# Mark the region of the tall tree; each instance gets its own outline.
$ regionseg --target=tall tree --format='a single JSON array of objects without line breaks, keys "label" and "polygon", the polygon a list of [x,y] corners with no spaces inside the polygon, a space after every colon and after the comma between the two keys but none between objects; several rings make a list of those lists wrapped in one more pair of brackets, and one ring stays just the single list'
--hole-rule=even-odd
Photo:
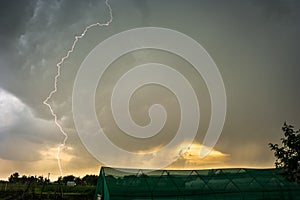
[{"label": "tall tree", "polygon": [[10,175],[9,180],[9,182],[15,183],[19,182],[19,173],[17,172],[13,173],[15,174]]},{"label": "tall tree", "polygon": [[84,182],[88,185],[97,185],[98,177],[97,175],[87,175],[83,177],[82,180]]},{"label": "tall tree", "polygon": [[286,124],[286,122],[285,122],[282,128],[283,134],[284,132],[284,136],[285,137],[281,138],[282,146],[280,146],[276,144],[269,143],[269,146],[272,151],[274,151],[274,155],[276,158],[275,164],[276,168],[278,168],[283,169],[283,173],[286,178],[291,181],[295,181],[299,183],[300,183],[300,135],[299,130],[294,130],[294,126]]},{"label": "tall tree", "polygon": [[62,182],[65,184],[67,184],[68,181],[74,181],[76,177],[72,175],[66,175],[68,176],[64,176],[62,179]]}]

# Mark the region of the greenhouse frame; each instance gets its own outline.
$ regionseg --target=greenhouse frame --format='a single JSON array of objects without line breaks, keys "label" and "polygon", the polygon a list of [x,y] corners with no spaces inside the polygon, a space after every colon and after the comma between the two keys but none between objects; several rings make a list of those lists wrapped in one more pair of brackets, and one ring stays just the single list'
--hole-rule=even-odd
[{"label": "greenhouse frame", "polygon": [[288,181],[280,175],[281,171],[276,169],[249,169],[245,168],[197,170],[156,170],[118,169],[103,167],[102,166],[96,189],[95,199],[110,200],[171,200],[180,199],[184,200],[207,199],[286,199],[300,199],[300,186],[295,183]]}]

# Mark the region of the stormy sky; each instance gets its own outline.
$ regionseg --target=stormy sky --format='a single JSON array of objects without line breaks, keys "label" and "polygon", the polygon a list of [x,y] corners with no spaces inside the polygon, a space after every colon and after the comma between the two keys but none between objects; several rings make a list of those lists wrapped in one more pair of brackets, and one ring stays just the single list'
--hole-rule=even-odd
[{"label": "stormy sky", "polygon": [[[148,50],[133,52],[116,60],[106,72],[97,89],[96,102],[97,115],[100,122],[109,133],[108,137],[117,145],[130,151],[142,151],[157,147],[168,142],[177,128],[180,117],[177,101],[173,94],[165,88],[150,85],[140,89],[132,98],[131,105],[132,118],[140,125],[146,125],[149,121],[147,110],[152,104],[157,103],[164,105],[169,114],[166,126],[158,136],[143,142],[126,137],[118,129],[114,123],[109,108],[108,95],[117,79],[132,65],[153,61],[172,65],[188,77],[196,92],[201,112],[201,122],[193,148],[188,150],[174,163],[174,167],[272,167],[274,162],[273,154],[268,147],[268,142],[280,142],[282,123],[286,121],[300,128],[300,109],[299,105],[300,91],[300,37],[300,2],[295,0],[265,0],[226,1],[216,0],[211,1],[193,0],[109,0],[113,13],[113,21],[109,27],[92,27],[77,44],[74,51],[62,66],[61,73],[58,84],[59,88],[50,102],[58,116],[60,123],[69,136],[66,146],[62,151],[61,156],[64,174],[82,175],[88,173],[97,174],[101,165],[86,149],[80,140],[74,125],[72,114],[72,91],[76,73],[85,57],[97,44],[116,33],[138,27],[163,27],[179,31],[189,36],[201,44],[217,64],[225,85],[227,98],[227,113],[224,128],[211,156],[202,160],[194,155],[202,141],[210,119],[210,104],[208,91],[201,77],[197,77],[189,63],[173,54],[157,50]],[[74,41],[74,36],[82,33],[85,27],[96,22],[105,22],[109,20],[109,12],[103,0],[90,0],[86,1],[74,0],[17,0],[1,2],[0,11],[0,178],[4,179],[17,170],[20,174],[45,175],[50,172],[54,178],[59,175],[56,158],[57,148],[64,138],[55,125],[48,109],[42,102],[53,88],[54,77],[56,73],[56,64],[66,53]]]}]

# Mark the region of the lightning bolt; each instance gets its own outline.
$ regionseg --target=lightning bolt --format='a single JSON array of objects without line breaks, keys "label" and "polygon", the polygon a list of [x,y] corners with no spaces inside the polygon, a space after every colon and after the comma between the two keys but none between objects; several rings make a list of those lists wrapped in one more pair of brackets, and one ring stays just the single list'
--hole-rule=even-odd
[{"label": "lightning bolt", "polygon": [[79,40],[84,37],[88,30],[92,28],[97,26],[99,27],[108,26],[112,23],[113,19],[112,9],[110,5],[107,0],[105,0],[105,4],[109,11],[109,19],[107,22],[103,23],[98,22],[87,26],[85,28],[81,34],[76,36],[71,47],[67,52],[67,54],[63,57],[61,59],[56,65],[57,69],[57,71],[56,75],[54,79],[54,88],[43,102],[43,104],[47,106],[49,108],[50,112],[54,119],[54,121],[59,130],[62,134],[64,138],[61,144],[58,146],[57,151],[56,160],[57,158],[58,166],[60,171],[60,175],[63,176],[63,173],[61,164],[60,153],[61,151],[65,146],[68,139],[68,134],[64,131],[62,126],[59,124],[57,115],[56,115],[49,102],[53,95],[57,92],[58,88],[58,78],[60,77],[61,73],[61,66],[64,62],[65,60],[69,58],[70,54],[73,52],[76,45]]}]

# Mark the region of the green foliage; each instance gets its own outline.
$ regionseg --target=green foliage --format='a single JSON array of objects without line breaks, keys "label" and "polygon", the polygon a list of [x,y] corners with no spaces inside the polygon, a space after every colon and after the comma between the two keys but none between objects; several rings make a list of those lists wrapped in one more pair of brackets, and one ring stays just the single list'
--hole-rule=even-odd
[{"label": "green foliage", "polygon": [[274,155],[276,158],[275,164],[276,168],[278,168],[283,169],[284,173],[283,173],[286,178],[291,181],[295,181],[299,183],[300,183],[300,135],[299,130],[294,130],[294,126],[284,123],[282,130],[284,132],[284,136],[285,137],[281,138],[282,146],[280,146],[276,144],[269,143],[269,146],[272,151],[274,151]]},{"label": "green foliage", "polygon": [[[69,175],[62,177],[58,177],[57,181],[54,181],[54,183],[63,184],[61,185],[66,185],[68,181],[75,181],[76,185],[80,185],[84,186],[88,185],[89,186],[95,186],[97,185],[98,177],[97,175],[86,175],[82,178],[78,177],[76,177],[73,175]],[[32,183],[36,183],[39,185],[41,185],[45,183],[50,183],[50,181],[49,179],[42,176],[37,177],[33,176],[28,176],[24,175],[20,176],[21,175],[17,172],[11,174],[9,178],[8,177],[9,183],[16,183],[25,184],[30,182]]]},{"label": "green foliage", "polygon": [[83,177],[82,180],[84,183],[84,184],[88,185],[92,185],[96,186],[97,185],[98,177],[97,175],[87,175]]},{"label": "green foliage", "polygon": [[[58,177],[58,181],[50,182],[49,178],[45,178],[42,176],[32,176],[20,175],[17,171],[8,177],[9,181],[0,181],[0,199],[37,199],[61,199],[63,194],[63,199],[93,199],[95,192],[96,185],[98,176],[94,175],[87,175],[81,179],[80,177],[76,177],[72,175],[62,177]],[[67,183],[69,181],[75,181],[76,185],[74,186],[68,186]]]},{"label": "green foliage", "polygon": [[10,181],[8,182],[15,183],[19,182],[19,174],[20,173],[16,172],[10,176],[8,180]]},{"label": "green foliage", "polygon": [[75,181],[75,182],[77,186],[81,185],[86,186],[86,185],[91,186],[95,186],[97,185],[98,177],[97,175],[86,175],[82,178],[73,176],[74,175],[69,175],[62,177],[58,177],[58,180],[53,183],[61,183],[65,186],[68,181]]},{"label": "green foliage", "polygon": [[13,173],[8,179],[10,184],[11,183],[18,183],[25,184],[30,182],[32,183],[43,184],[45,181],[46,183],[50,182],[50,180],[46,178],[45,178],[42,176],[37,177],[33,176],[25,176],[27,175],[20,176],[18,172]]},{"label": "green foliage", "polygon": [[65,176],[62,178],[62,182],[65,184],[67,184],[68,181],[74,181],[76,177],[72,175],[67,175],[69,176]]}]

